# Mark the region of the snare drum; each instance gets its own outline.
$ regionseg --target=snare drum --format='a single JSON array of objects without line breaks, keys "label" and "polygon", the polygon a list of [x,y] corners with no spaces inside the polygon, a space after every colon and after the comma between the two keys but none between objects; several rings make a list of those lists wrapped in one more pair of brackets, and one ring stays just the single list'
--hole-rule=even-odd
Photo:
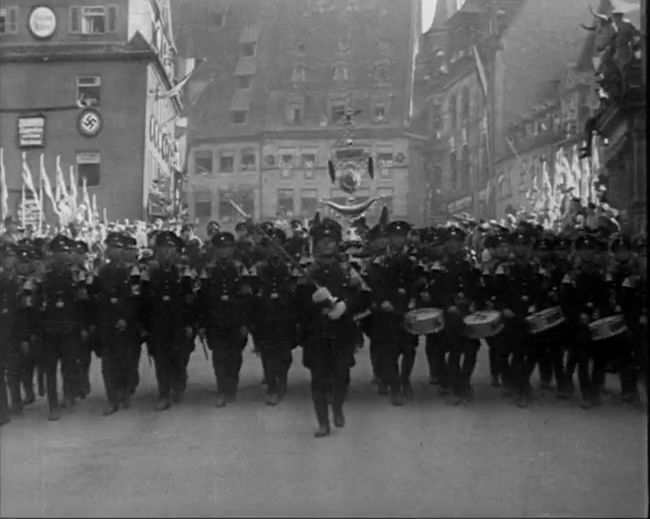
[{"label": "snare drum", "polygon": [[439,332],[444,328],[444,312],[436,308],[421,308],[412,310],[406,313],[404,317],[404,328],[409,334],[416,335],[426,335]]},{"label": "snare drum", "polygon": [[463,320],[465,325],[467,338],[480,339],[490,337],[499,333],[503,328],[502,316],[500,312],[492,310],[477,312],[467,315]]},{"label": "snare drum", "polygon": [[622,314],[615,315],[599,319],[593,322],[588,325],[591,333],[591,337],[593,341],[598,341],[614,337],[626,331],[627,327]]},{"label": "snare drum", "polygon": [[553,328],[563,323],[566,320],[560,307],[556,305],[556,307],[549,308],[535,313],[527,317],[526,318],[529,330],[531,334],[537,334]]}]

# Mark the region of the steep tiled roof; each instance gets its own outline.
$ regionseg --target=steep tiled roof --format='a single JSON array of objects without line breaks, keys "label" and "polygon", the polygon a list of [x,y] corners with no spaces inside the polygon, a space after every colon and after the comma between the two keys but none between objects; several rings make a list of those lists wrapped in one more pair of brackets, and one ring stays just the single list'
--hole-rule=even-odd
[{"label": "steep tiled roof", "polygon": [[[370,124],[372,94],[384,95],[390,102],[390,125],[401,126],[408,113],[408,82],[410,66],[409,57],[411,41],[411,0],[366,0],[362,2],[305,0],[277,0],[273,1],[245,0],[178,0],[173,3],[175,35],[180,49],[191,56],[208,58],[197,71],[195,81],[207,83],[199,99],[190,110],[190,126],[195,137],[210,136],[216,137],[237,134],[252,134],[263,129],[278,129],[289,127],[285,121],[285,102],[291,97],[304,103],[301,127],[320,127],[323,117],[328,114],[328,101],[333,94],[348,95],[353,106],[364,110],[359,117],[359,124]],[[228,112],[233,103],[242,104],[241,93],[236,101],[233,96],[238,87],[236,75],[251,75],[251,86],[248,95],[250,110],[247,124],[231,125]],[[258,42],[255,57],[242,56],[241,45],[242,40]],[[224,27],[215,27],[211,20],[226,8]],[[347,69],[348,78],[335,79],[333,72],[336,65]],[[305,66],[305,82],[293,76],[292,71],[296,66]],[[383,65],[387,76],[381,80],[377,69]]]}]

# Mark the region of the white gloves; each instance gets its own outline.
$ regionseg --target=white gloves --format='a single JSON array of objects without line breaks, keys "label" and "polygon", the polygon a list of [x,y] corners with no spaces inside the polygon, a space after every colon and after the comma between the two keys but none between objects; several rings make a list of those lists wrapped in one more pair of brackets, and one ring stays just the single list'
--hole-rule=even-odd
[{"label": "white gloves", "polygon": [[312,295],[312,301],[317,304],[333,299],[333,297],[329,290],[325,287],[319,287]]},{"label": "white gloves", "polygon": [[346,311],[347,307],[344,301],[337,301],[334,305],[332,309],[328,313],[328,317],[332,320],[338,320]]},{"label": "white gloves", "polygon": [[382,302],[380,306],[380,307],[383,311],[390,312],[394,310],[394,308],[392,304],[387,300],[383,302]]}]

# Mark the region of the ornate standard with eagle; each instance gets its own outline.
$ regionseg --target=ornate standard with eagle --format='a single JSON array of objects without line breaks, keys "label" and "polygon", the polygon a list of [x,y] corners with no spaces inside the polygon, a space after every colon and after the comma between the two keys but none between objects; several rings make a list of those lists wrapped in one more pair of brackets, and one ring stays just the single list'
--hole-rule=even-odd
[{"label": "ornate standard with eagle", "polygon": [[356,199],[353,195],[360,186],[362,177],[366,170],[371,179],[374,179],[374,164],[373,157],[360,146],[354,148],[352,137],[352,117],[362,111],[349,109],[344,112],[340,112],[342,124],[345,128],[343,140],[338,142],[333,151],[333,156],[328,162],[328,171],[332,184],[338,183],[341,190],[351,195],[347,200],[347,204],[340,204],[330,200],[321,200],[320,203],[333,209],[341,215],[351,218],[359,216],[371,207],[377,201],[383,197],[372,197],[362,202],[355,203]]}]

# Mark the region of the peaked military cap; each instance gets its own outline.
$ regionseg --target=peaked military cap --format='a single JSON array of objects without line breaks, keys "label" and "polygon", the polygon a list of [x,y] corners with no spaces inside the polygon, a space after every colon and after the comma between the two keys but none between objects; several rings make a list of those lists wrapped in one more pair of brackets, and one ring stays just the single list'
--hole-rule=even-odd
[{"label": "peaked military cap", "polygon": [[229,232],[219,232],[212,237],[211,242],[215,247],[223,246],[221,247],[233,246],[235,243],[235,238],[233,234]]},{"label": "peaked military cap", "polygon": [[459,226],[454,224],[452,224],[446,228],[445,233],[445,241],[454,240],[461,240],[461,241],[465,239],[467,234],[466,231]]},{"label": "peaked military cap", "polygon": [[164,231],[157,233],[155,240],[155,246],[160,247],[172,247],[177,249],[181,249],[183,245],[182,240],[174,232],[170,231]]},{"label": "peaked military cap", "polygon": [[331,238],[338,242],[340,242],[342,238],[342,230],[340,224],[330,218],[326,218],[313,226],[310,233],[315,244],[316,243],[325,238]]},{"label": "peaked military cap", "polygon": [[405,221],[401,220],[396,220],[390,222],[387,227],[387,233],[390,235],[396,235],[405,236],[409,234],[412,229],[412,225]]},{"label": "peaked military cap", "polygon": [[50,252],[68,252],[72,250],[75,246],[75,242],[71,239],[64,235],[58,233],[51,241],[49,245]]}]

